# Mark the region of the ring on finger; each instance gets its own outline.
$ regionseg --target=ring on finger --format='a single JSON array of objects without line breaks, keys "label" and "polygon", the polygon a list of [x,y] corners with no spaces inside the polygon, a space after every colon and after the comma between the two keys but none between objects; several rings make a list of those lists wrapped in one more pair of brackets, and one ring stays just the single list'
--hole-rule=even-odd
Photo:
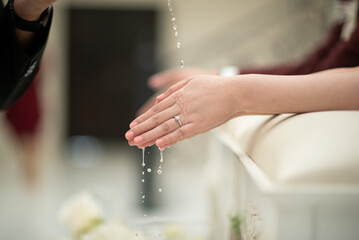
[{"label": "ring on finger", "polygon": [[182,123],[180,118],[179,115],[175,115],[177,116],[174,116],[174,118],[180,127],[182,127]]}]

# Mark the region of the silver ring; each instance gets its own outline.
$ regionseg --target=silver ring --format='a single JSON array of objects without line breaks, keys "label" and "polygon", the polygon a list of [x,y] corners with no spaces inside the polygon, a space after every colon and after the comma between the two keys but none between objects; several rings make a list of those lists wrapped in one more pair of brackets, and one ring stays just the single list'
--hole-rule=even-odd
[{"label": "silver ring", "polygon": [[182,125],[179,115],[175,115],[177,116],[174,116],[174,118],[181,128]]}]

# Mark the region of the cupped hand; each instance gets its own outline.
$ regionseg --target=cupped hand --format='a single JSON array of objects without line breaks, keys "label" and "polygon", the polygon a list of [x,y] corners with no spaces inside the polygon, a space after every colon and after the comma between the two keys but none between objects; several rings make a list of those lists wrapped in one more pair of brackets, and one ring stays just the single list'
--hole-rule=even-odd
[{"label": "cupped hand", "polygon": [[214,75],[218,73],[217,72],[213,70],[208,70],[199,68],[188,67],[184,68],[176,68],[164,71],[156,74],[150,77],[148,81],[148,84],[152,89],[157,90],[170,87],[171,86],[178,82],[183,80],[191,76],[202,74],[207,74],[205,75],[212,74]]},{"label": "cupped hand", "polygon": [[[210,75],[196,75],[180,82],[172,86],[164,93],[157,97],[157,103],[146,112],[134,120],[130,125],[130,129],[125,135],[130,145],[136,145],[141,148],[156,144],[159,148],[163,149],[172,145],[180,141],[210,130],[224,123],[237,114],[236,110],[238,106],[234,106],[232,99],[234,94],[240,94],[235,92],[231,84],[234,79],[230,77],[222,77]],[[180,123],[173,118],[179,115]]]},{"label": "cupped hand", "polygon": [[142,105],[137,112],[137,116],[138,116],[144,113],[152,107],[156,102],[156,97],[158,94],[163,92],[171,86],[178,82],[183,80],[191,76],[201,74],[211,74],[215,75],[218,73],[214,70],[207,70],[199,68],[187,67],[185,68],[177,68],[164,71],[156,74],[152,76],[148,79],[148,85],[153,89],[158,91],[155,95],[148,99],[145,104]]}]

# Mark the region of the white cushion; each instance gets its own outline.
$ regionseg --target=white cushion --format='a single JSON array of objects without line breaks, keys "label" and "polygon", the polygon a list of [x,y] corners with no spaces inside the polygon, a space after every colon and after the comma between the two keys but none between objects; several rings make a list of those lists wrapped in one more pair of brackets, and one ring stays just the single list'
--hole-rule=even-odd
[{"label": "white cushion", "polygon": [[359,185],[359,111],[332,111],[330,112],[319,112],[300,114],[292,114],[256,116],[247,116],[234,119],[221,127],[221,130],[228,134],[235,143],[239,145],[258,166],[273,180],[279,183],[304,184],[331,184]]}]

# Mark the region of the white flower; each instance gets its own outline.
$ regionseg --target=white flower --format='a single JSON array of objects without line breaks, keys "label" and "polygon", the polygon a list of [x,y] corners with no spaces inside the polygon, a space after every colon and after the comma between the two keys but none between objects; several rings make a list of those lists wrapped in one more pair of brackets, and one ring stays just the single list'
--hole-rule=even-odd
[{"label": "white flower", "polygon": [[139,240],[144,239],[143,234],[142,234],[135,232],[130,231],[130,230],[119,223],[115,222],[106,222],[88,232],[81,237],[81,240],[135,240]]},{"label": "white flower", "polygon": [[60,220],[72,231],[77,235],[84,233],[100,223],[103,219],[103,212],[100,206],[93,198],[89,193],[83,192],[76,195],[72,198],[66,201],[61,208],[60,213]]},{"label": "white flower", "polygon": [[172,240],[184,238],[185,234],[185,231],[182,226],[174,224],[170,225],[167,225],[165,228],[165,233],[166,239]]}]

